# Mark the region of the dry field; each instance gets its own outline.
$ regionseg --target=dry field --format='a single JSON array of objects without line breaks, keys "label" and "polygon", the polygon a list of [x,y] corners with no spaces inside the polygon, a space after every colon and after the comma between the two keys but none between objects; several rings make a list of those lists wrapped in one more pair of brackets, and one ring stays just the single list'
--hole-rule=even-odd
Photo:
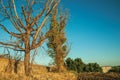
[{"label": "dry field", "polygon": [[[77,77],[74,73],[70,72],[59,73],[55,72],[48,72],[47,68],[45,66],[39,65],[34,65],[36,64],[32,65],[31,71],[32,69],[31,75],[28,77],[25,76],[24,71],[24,66],[22,61],[20,62],[19,62],[17,70],[17,74],[15,73],[14,72],[14,66],[12,66],[12,72],[11,73],[5,72],[6,66],[7,68],[8,62],[9,60],[4,58],[0,58],[0,80],[76,80]],[[14,60],[11,62],[14,63]]]},{"label": "dry field", "polygon": [[[114,73],[86,73],[88,72],[84,73],[86,72],[82,73],[79,73],[79,74],[75,72],[71,71],[61,73],[53,72],[48,72],[47,68],[45,66],[39,65],[33,65],[31,69],[32,69],[32,71],[31,75],[27,77],[26,75],[25,77],[24,70],[24,66],[22,60],[20,63],[19,61],[18,68],[17,67],[18,71],[16,75],[13,70],[11,73],[5,72],[5,69],[8,63],[8,59],[2,58],[0,58],[0,80],[120,80],[120,74]],[[13,67],[12,69],[14,70],[14,66],[11,67]],[[13,62],[14,64],[14,59]]]},{"label": "dry field", "polygon": [[41,74],[32,75],[28,77],[27,77],[23,74],[14,74],[4,73],[0,73],[0,80],[76,80],[76,76],[74,74],[70,73],[55,73],[49,72],[47,73],[41,72]]},{"label": "dry field", "polygon": [[0,75],[0,80],[120,80],[120,74],[114,73],[104,73],[106,74],[100,73],[80,73],[77,77],[77,74],[75,74],[72,72],[61,73],[47,72],[41,72],[41,74],[34,74],[28,77],[27,77],[23,74],[15,74],[5,73],[1,72]]},{"label": "dry field", "polygon": [[78,76],[77,80],[120,80],[120,74],[116,73],[80,73]]}]

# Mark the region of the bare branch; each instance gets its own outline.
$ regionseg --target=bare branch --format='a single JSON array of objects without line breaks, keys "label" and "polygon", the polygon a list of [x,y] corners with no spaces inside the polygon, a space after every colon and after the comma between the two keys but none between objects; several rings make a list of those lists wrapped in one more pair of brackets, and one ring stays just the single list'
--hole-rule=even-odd
[{"label": "bare branch", "polygon": [[[12,0],[12,5],[9,1],[9,8],[8,6],[10,13],[7,11],[6,7],[3,3],[2,0],[1,0],[1,4],[4,11],[3,13],[4,13],[6,17],[7,15],[7,17],[14,26],[16,30],[18,30],[21,34],[22,32],[18,23],[17,24],[18,19],[21,24],[23,28],[24,26],[21,21],[16,11],[16,7],[14,1],[15,0]],[[14,17],[12,12],[12,8],[11,5],[15,6],[14,7],[14,11],[17,17]],[[13,5],[13,3],[14,3],[14,4]]]},{"label": "bare branch", "polygon": [[14,0],[12,0],[13,5],[15,14],[18,20],[18,17],[19,19],[18,14],[16,10],[16,6]]},{"label": "bare branch", "polygon": [[34,45],[39,34],[44,25],[46,21],[48,16],[50,13],[58,4],[56,1],[55,4],[53,4],[52,8],[48,11],[43,20],[41,24],[37,30],[33,40],[32,45]]},{"label": "bare branch", "polygon": [[27,15],[25,11],[24,6],[20,7],[22,8],[22,12],[26,22],[27,24],[27,16],[25,15]]},{"label": "bare branch", "polygon": [[9,46],[13,47],[18,48],[22,50],[26,50],[25,49],[18,45],[16,45],[8,43],[0,42],[1,45],[5,45],[11,47]]},{"label": "bare branch", "polygon": [[3,47],[11,49],[17,51],[25,51],[23,50],[11,47],[5,46],[0,46],[1,47]]},{"label": "bare branch", "polygon": [[35,35],[34,38],[35,42],[37,38],[39,33],[40,33],[41,30],[45,23],[47,19],[47,16],[46,16],[37,30]]},{"label": "bare branch", "polygon": [[7,30],[7,29],[4,25],[0,24],[0,26],[4,31],[13,36],[19,38],[21,38],[21,35],[13,32],[9,32],[9,30]]},{"label": "bare branch", "polygon": [[33,64],[33,62],[35,58],[35,57],[37,54],[37,47],[34,51],[34,53],[32,57],[31,64]]},{"label": "bare branch", "polygon": [[5,32],[10,33],[6,28],[4,25],[0,24],[0,26]]},{"label": "bare branch", "polygon": [[56,5],[57,6],[60,0],[58,0],[58,2],[55,2],[55,0],[50,10],[48,10],[46,16],[49,15],[52,10],[55,9]]},{"label": "bare branch", "polygon": [[31,50],[36,48],[42,45],[42,44],[46,39],[46,37],[42,37],[37,44],[32,44],[31,49],[30,47]]},{"label": "bare branch", "polygon": [[32,23],[31,24],[32,27],[36,22],[37,20],[38,22],[38,20],[44,13],[48,5],[48,2],[46,2],[46,4],[44,8],[40,14],[39,14],[34,18]]},{"label": "bare branch", "polygon": [[25,30],[26,30],[26,28],[23,23],[21,19],[18,19],[17,24],[18,22],[19,27]]}]

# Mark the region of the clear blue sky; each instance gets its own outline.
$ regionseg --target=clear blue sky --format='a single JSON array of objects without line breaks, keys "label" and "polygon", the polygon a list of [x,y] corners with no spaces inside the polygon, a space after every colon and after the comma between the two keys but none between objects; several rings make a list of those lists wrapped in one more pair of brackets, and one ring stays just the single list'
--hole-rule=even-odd
[{"label": "clear blue sky", "polygon": [[[120,65],[120,0],[61,0],[60,6],[61,4],[63,8],[67,8],[69,11],[69,19],[68,19],[66,31],[68,40],[72,45],[71,50],[68,56],[69,57],[74,58],[72,59],[79,57],[86,63],[92,62],[96,62],[100,64],[101,66],[114,65]],[[40,49],[41,54],[40,55],[36,57],[36,62],[43,63],[41,64],[46,64],[46,62],[49,62],[50,58],[46,57],[48,55],[43,53],[44,52],[42,49],[42,53]],[[6,40],[6,36],[8,36],[2,32],[0,28],[0,37],[1,35],[0,40]],[[9,26],[7,22],[5,23],[8,27],[7,28],[9,29]]]},{"label": "clear blue sky", "polygon": [[79,57],[86,63],[92,62],[96,62],[103,66],[106,65],[120,65],[120,0],[65,0],[61,2],[61,3],[64,8],[68,8],[70,13],[69,16],[69,20],[68,20],[66,32],[67,32],[68,41],[72,43],[72,46],[70,54],[68,56],[73,58]]}]

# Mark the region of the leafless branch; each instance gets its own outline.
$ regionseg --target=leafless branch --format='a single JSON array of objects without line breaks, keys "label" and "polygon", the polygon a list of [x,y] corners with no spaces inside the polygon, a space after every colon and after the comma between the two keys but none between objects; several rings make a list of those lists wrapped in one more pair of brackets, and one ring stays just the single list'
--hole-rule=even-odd
[{"label": "leafless branch", "polygon": [[16,6],[14,0],[12,0],[13,5],[15,14],[17,19],[19,18],[18,14],[16,10]]},{"label": "leafless branch", "polygon": [[16,45],[8,43],[0,42],[1,45],[9,46],[10,48],[10,46],[13,47],[18,48],[22,50],[26,50],[25,49],[18,45]]},{"label": "leafless branch", "polygon": [[49,10],[48,10],[41,24],[38,28],[33,39],[32,45],[34,45],[39,34],[44,25],[46,21],[48,16],[53,9],[54,11],[54,9],[58,4],[56,1],[52,6],[51,4],[52,8]]},{"label": "leafless branch", "polygon": [[37,44],[33,44],[31,47],[31,49],[34,49],[42,45],[42,44],[46,39],[46,37],[42,37]]},{"label": "leafless branch", "polygon": [[13,36],[19,38],[21,38],[21,35],[13,32],[10,32],[4,25],[0,24],[0,26],[4,31]]}]

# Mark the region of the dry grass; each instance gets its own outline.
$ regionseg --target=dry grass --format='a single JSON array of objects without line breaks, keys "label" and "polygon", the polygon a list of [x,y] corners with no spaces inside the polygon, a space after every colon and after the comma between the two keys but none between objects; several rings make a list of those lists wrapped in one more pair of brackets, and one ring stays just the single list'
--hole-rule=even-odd
[{"label": "dry grass", "polygon": [[0,73],[0,80],[76,80],[76,76],[72,73],[68,72],[64,73],[60,73],[46,72],[48,73],[41,72],[41,74],[34,75],[28,76],[28,77],[23,74],[15,74],[3,73],[4,72]]},{"label": "dry grass", "polygon": [[30,76],[28,76],[28,77],[23,74],[15,74],[11,73],[13,74],[1,72],[0,75],[0,80],[120,80],[120,74],[114,73],[104,73],[106,74],[100,73],[79,73],[78,78],[77,75],[75,73],[71,72],[58,73],[48,72],[42,72],[39,74],[33,74]]},{"label": "dry grass", "polygon": [[18,72],[16,75],[14,72],[10,73],[6,73],[5,70],[6,65],[7,67],[8,61],[9,60],[2,58],[0,58],[0,80],[120,80],[120,74],[114,73],[81,73],[77,74],[76,72],[72,71],[60,73],[54,72],[47,72],[47,70],[45,66],[37,65],[33,65],[32,67],[32,71],[31,75],[27,77],[26,75],[25,77],[24,71],[24,67],[23,62],[20,62],[18,66]]},{"label": "dry grass", "polygon": [[[31,76],[27,77],[25,76],[24,71],[24,65],[22,61],[19,62],[18,66],[17,70],[18,68],[18,72],[16,75],[13,70],[11,73],[7,73],[6,74],[5,69],[8,64],[8,59],[4,58],[0,58],[0,80],[76,80],[76,76],[77,77],[74,73],[70,72],[59,73],[53,72],[48,72],[45,66],[39,65],[37,65],[33,64],[31,69],[32,73],[31,71]],[[13,69],[14,71],[14,66]],[[14,63],[14,60],[13,61]]]}]

